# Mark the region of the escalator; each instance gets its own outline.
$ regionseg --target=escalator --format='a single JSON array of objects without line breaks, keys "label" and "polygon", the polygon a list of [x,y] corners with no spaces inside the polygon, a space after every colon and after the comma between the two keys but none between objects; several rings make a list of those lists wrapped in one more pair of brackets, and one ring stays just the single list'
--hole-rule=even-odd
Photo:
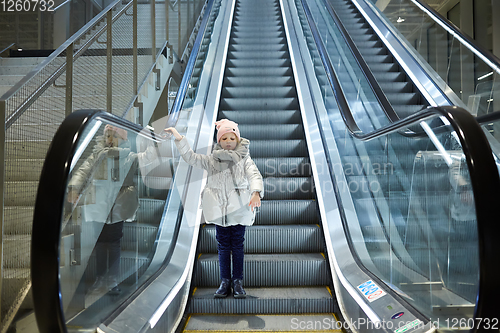
[{"label": "escalator", "polygon": [[404,118],[428,106],[428,103],[392,54],[374,31],[367,21],[352,2],[341,0],[332,0],[330,3],[359,50],[361,55],[365,61],[397,114],[400,118]]},{"label": "escalator", "polygon": [[[213,120],[228,118],[238,123],[243,137],[251,140],[250,153],[264,178],[264,198],[254,226],[246,228],[244,280],[247,299],[214,299],[213,294],[220,282],[214,226],[202,224],[199,197],[203,184],[203,172],[190,167],[176,155],[171,141],[160,138],[154,132],[102,112],[84,111],[73,114],[62,126],[55,139],[57,149],[49,151],[40,186],[35,215],[33,264],[35,306],[41,332],[79,331],[83,328],[102,332],[217,331],[305,331],[333,330],[348,326],[355,331],[371,331],[376,323],[388,322],[402,312],[406,319],[390,330],[423,332],[433,328],[436,313],[465,309],[453,318],[494,317],[491,307],[496,294],[483,291],[493,286],[495,268],[486,264],[498,250],[490,245],[499,227],[486,223],[492,216],[500,182],[491,151],[481,129],[465,111],[438,107],[413,113],[427,104],[409,88],[411,83],[395,84],[405,93],[394,100],[387,96],[399,116],[407,118],[394,124],[370,95],[371,91],[356,70],[342,63],[346,51],[334,51],[340,40],[314,29],[331,32],[334,26],[319,8],[320,0],[288,2],[273,0],[248,0],[221,1],[219,20],[214,25],[208,49],[187,65],[201,69],[199,75],[184,78],[175,105],[186,121],[169,123],[185,135],[196,152],[209,154],[213,140]],[[134,175],[142,204],[155,195],[166,203],[155,235],[145,236],[136,225],[123,244],[131,253],[128,266],[122,263],[121,294],[111,293],[112,288],[89,293],[95,278],[92,263],[83,275],[58,277],[60,273],[90,262],[90,254],[102,226],[89,228],[88,211],[108,183],[93,175],[81,195],[80,212],[69,221],[61,221],[61,210],[67,210],[71,177],[89,155],[96,152],[93,146],[109,125],[128,132],[129,152],[139,165]],[[450,207],[461,200],[463,192],[474,199],[475,216],[461,226],[453,225]],[[450,171],[454,159],[460,164],[460,189],[450,183]],[[127,174],[129,164],[116,165],[116,156],[108,153],[108,164]],[[466,272],[472,268],[457,259],[467,255],[482,275]],[[106,181],[124,181],[113,170]],[[335,69],[343,82],[336,81]],[[321,39],[330,41],[326,48]],[[117,191],[111,201],[119,199]]]},{"label": "escalator", "polygon": [[188,310],[191,314],[185,330],[191,332],[204,330],[207,325],[220,331],[240,329],[247,322],[251,329],[263,328],[273,330],[289,326],[291,313],[299,321],[318,319],[335,320],[331,313],[338,312],[331,292],[333,288],[330,276],[318,209],[314,191],[312,174],[292,68],[279,1],[275,0],[237,0],[235,6],[219,108],[218,119],[230,119],[238,123],[242,137],[250,139],[250,153],[264,179],[264,198],[254,226],[247,228],[245,239],[244,283],[248,296],[244,301],[230,297],[222,301],[212,298],[220,282],[215,225],[203,225],[200,231],[199,254],[193,277],[194,292]]}]

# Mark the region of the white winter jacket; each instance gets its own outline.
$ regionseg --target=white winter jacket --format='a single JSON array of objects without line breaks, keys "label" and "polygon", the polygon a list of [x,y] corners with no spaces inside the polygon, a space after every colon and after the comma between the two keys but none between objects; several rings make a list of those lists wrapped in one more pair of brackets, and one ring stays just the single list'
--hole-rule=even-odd
[{"label": "white winter jacket", "polygon": [[250,226],[254,223],[255,215],[249,206],[250,199],[253,192],[258,192],[262,199],[264,192],[262,176],[250,156],[248,149],[250,143],[248,139],[242,138],[234,150],[224,150],[218,143],[214,148],[212,154],[208,155],[194,153],[185,137],[183,138],[175,143],[183,159],[190,165],[207,170],[208,174],[207,184],[202,192],[202,208],[206,222],[216,224],[221,226],[244,225]]},{"label": "white winter jacket", "polygon": [[84,212],[86,220],[110,224],[122,221],[130,221],[134,219],[139,205],[137,187],[134,180],[134,176],[137,169],[137,154],[131,152],[130,146],[128,142],[124,142],[118,147],[110,148],[104,146],[104,137],[98,137],[96,145],[92,153],[78,169],[74,170],[68,186],[80,193],[89,181],[94,188],[95,196],[87,196],[84,201]]}]

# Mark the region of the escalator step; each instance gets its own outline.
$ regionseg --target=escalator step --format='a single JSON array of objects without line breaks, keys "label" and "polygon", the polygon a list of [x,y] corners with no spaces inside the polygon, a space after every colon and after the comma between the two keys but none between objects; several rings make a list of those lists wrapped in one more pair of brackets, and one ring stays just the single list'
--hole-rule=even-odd
[{"label": "escalator step", "polygon": [[310,313],[330,313],[338,311],[334,303],[330,290],[326,287],[292,287],[288,288],[245,288],[247,293],[247,297],[244,301],[230,297],[223,300],[213,298],[215,288],[197,288],[195,291],[191,300],[192,313],[203,313],[207,314],[214,313],[239,314],[244,313],[261,314]]},{"label": "escalator step", "polygon": [[[246,254],[261,254],[270,253],[279,254],[323,252],[324,251],[322,231],[318,225],[290,225],[255,225],[247,228],[245,234],[245,239],[244,248]],[[214,225],[205,225],[200,231],[200,246],[198,250],[202,253],[217,253],[217,249],[216,230]]]},{"label": "escalator step", "polygon": [[270,145],[268,140],[252,140],[251,145],[251,157],[273,157],[277,156],[286,157],[298,157],[307,156],[307,148],[305,140],[292,140],[280,141],[280,145]]},{"label": "escalator step", "polygon": [[297,199],[302,200],[314,198],[313,180],[309,177],[285,177],[283,178],[264,178],[264,189],[266,198],[272,200],[284,200]]},{"label": "escalator step", "polygon": [[277,157],[275,158],[253,158],[256,165],[263,177],[309,177],[312,175],[311,170],[312,172],[310,163],[309,158],[304,157],[290,158]]},{"label": "escalator step", "polygon": [[261,203],[260,211],[256,215],[256,219],[254,225],[285,225],[308,224],[319,224],[319,214],[318,214],[316,201],[312,200],[269,200],[265,196]]},{"label": "escalator step", "polygon": [[255,111],[257,110],[249,111],[251,110],[235,111],[221,110],[220,113],[221,117],[231,119],[236,122],[240,124],[255,124],[259,123],[272,124],[284,124],[301,123],[301,113],[297,110],[277,110]]},{"label": "escalator step", "polygon": [[295,110],[299,108],[298,99],[295,97],[291,97],[289,98],[282,98],[278,99],[270,98],[262,98],[258,99],[252,98],[226,98],[220,101],[220,109],[231,109],[236,110],[240,109],[253,110],[278,109],[287,110]]},{"label": "escalator step", "polygon": [[[245,254],[244,266],[245,286],[252,287],[304,286],[316,286],[327,285],[329,281],[328,264],[324,256],[320,253],[307,253],[279,254],[274,253],[270,254]],[[219,265],[218,253],[212,254],[202,254],[198,259],[195,269],[196,273],[193,279],[193,283],[199,287],[216,287],[220,284]]]},{"label": "escalator step", "polygon": [[[293,317],[289,315],[268,315],[260,314],[256,315],[252,314],[248,315],[236,315],[229,317],[224,317],[224,321],[220,316],[214,315],[191,315],[185,328],[184,333],[213,332],[252,332],[256,331],[267,332],[278,332],[282,331],[289,332],[311,332],[311,323],[322,323],[321,327],[329,332],[336,333],[341,333],[342,323],[337,321],[334,315],[330,313],[312,315],[308,314],[302,315],[294,313]],[[207,322],[213,323],[210,328],[207,328]],[[315,330],[313,332],[320,332]]]},{"label": "escalator step", "polygon": [[250,140],[292,140],[299,139],[303,138],[303,130],[301,125],[297,124],[284,124],[280,125],[280,130],[276,132],[276,125],[260,125],[240,124],[239,127],[242,136]]}]

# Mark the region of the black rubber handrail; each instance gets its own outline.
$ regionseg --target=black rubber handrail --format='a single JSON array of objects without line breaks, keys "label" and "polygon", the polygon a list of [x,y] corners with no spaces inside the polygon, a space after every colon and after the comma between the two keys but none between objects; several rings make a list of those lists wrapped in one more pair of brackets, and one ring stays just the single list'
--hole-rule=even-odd
[{"label": "black rubber handrail", "polygon": [[[468,111],[455,106],[431,107],[369,133],[362,133],[356,123],[332,66],[326,55],[326,50],[319,35],[306,2],[302,0],[302,4],[329,81],[345,124],[351,134],[357,139],[364,141],[382,137],[392,133],[400,131],[408,126],[417,124],[432,117],[445,117],[457,134],[465,156],[470,176],[475,204],[477,218],[480,279],[474,315],[474,319],[485,318],[498,320],[499,316],[497,308],[497,303],[500,296],[500,290],[496,286],[496,278],[500,273],[500,267],[496,262],[500,252],[500,248],[497,236],[500,232],[500,224],[491,222],[496,221],[498,212],[496,207],[500,201],[500,177],[487,139],[480,125]],[[474,327],[472,331],[478,331],[482,329]]]},{"label": "black rubber handrail", "polygon": [[184,74],[175,98],[174,103],[165,128],[172,127],[176,125],[179,116],[179,112],[182,108],[185,99],[185,95],[188,89],[189,85],[194,69],[199,50],[204,36],[211,10],[214,0],[207,0],[207,7],[200,25],[200,29],[198,33],[195,41],[187,64],[185,69]]},{"label": "black rubber handrail", "polygon": [[356,61],[361,69],[363,74],[368,82],[370,87],[386,115],[391,122],[396,122],[401,118],[397,114],[378,83],[369,67],[349,34],[329,1],[323,0],[323,2],[329,13],[347,44]]}]

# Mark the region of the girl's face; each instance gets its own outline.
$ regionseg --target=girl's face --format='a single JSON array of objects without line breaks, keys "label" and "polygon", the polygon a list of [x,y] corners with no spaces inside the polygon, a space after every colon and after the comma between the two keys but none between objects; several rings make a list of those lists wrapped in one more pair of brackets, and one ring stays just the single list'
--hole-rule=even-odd
[{"label": "girl's face", "polygon": [[121,139],[119,136],[116,132],[116,131],[111,130],[107,130],[104,134],[105,142],[107,147],[118,147]]},{"label": "girl's face", "polygon": [[238,141],[236,135],[233,133],[227,133],[223,135],[220,140],[219,143],[223,149],[228,150],[234,150],[236,147],[238,143]]}]

